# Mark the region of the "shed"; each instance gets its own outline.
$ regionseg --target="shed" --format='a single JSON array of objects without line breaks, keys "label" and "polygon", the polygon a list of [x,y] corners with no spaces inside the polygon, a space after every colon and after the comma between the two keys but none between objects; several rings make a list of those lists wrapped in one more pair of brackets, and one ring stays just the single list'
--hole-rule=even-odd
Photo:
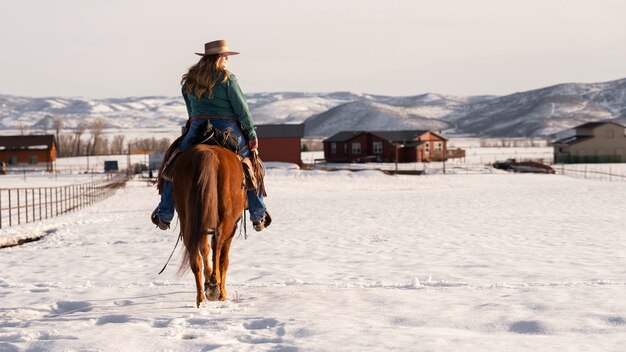
[{"label": "shed", "polygon": [[324,140],[324,155],[327,162],[366,162],[370,161],[381,162],[407,162],[442,161],[446,159],[447,139],[438,133],[426,130],[400,130],[396,131],[346,131],[340,132]]},{"label": "shed", "polygon": [[263,161],[272,161],[292,163],[302,165],[301,154],[301,140],[304,133],[304,124],[266,124],[256,126],[256,131],[259,142],[259,155]]},{"label": "shed", "polygon": [[617,123],[609,121],[602,122],[592,122],[583,124],[574,128],[574,133],[567,137],[558,140],[552,143],[554,150],[554,159],[555,163],[615,163],[626,162],[626,142],[625,127]]},{"label": "shed", "polygon": [[105,173],[109,173],[118,172],[119,170],[118,161],[116,160],[105,160],[104,163],[104,171]]},{"label": "shed", "polygon": [[56,159],[57,147],[54,135],[13,135],[11,136],[0,136],[0,160],[11,166],[12,165],[24,164],[37,165],[45,164],[47,171],[54,171],[53,163]]}]

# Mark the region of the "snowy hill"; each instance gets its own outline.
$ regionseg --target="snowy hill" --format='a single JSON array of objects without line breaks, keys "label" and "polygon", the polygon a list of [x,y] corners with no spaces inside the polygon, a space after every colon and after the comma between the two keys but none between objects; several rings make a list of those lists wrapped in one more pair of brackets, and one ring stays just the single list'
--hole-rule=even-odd
[{"label": "snowy hill", "polygon": [[395,130],[418,129],[445,130],[451,126],[447,122],[434,118],[430,118],[422,116],[403,106],[395,106],[373,101],[366,101],[361,100],[343,104],[320,114],[313,116],[306,120],[305,129],[305,135],[310,136],[329,136],[334,134],[339,131],[350,130]]},{"label": "snowy hill", "polygon": [[[394,97],[346,92],[316,93],[281,92],[247,94],[251,111],[257,124],[280,123],[305,123],[305,136],[326,137],[343,130],[360,129],[364,130],[425,129],[443,130],[449,134],[458,134],[497,137],[548,135],[571,128],[583,122],[613,119],[620,123],[626,123],[626,78],[611,82],[587,84],[565,84],[498,97],[488,96],[456,97],[432,93],[403,97]],[[44,129],[46,123],[50,127],[55,116],[63,117],[64,128],[73,128],[81,121],[99,118],[105,119],[108,128],[133,129],[148,127],[178,130],[187,118],[183,100],[179,97],[135,97],[115,99],[100,99],[49,97],[35,98],[0,95],[0,129]]]},{"label": "snowy hill", "polygon": [[458,130],[470,134],[492,136],[535,136],[552,134],[583,123],[618,118],[618,122],[626,118],[626,79],[616,81],[593,84],[566,84],[495,98],[472,104],[468,112],[458,119],[457,126]]}]

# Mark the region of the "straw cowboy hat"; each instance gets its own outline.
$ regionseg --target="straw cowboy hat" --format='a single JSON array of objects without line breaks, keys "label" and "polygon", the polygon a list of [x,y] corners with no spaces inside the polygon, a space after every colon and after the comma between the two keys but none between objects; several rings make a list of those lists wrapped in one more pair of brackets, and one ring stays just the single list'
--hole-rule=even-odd
[{"label": "straw cowboy hat", "polygon": [[226,40],[215,40],[217,41],[212,41],[205,44],[205,53],[196,53],[194,54],[202,56],[220,54],[234,55],[238,55],[239,52],[229,50],[227,44]]}]

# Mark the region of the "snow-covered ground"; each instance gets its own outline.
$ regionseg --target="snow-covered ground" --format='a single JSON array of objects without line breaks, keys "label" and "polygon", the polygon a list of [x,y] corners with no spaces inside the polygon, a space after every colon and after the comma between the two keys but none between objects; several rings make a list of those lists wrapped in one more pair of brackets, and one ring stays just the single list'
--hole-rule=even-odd
[{"label": "snow-covered ground", "polygon": [[175,244],[177,228],[166,232],[155,229],[148,217],[158,198],[154,188],[135,180],[108,199],[82,211],[36,223],[0,230],[0,239],[26,233],[48,233],[39,241],[0,250],[0,351],[520,351],[622,351],[626,342],[626,222],[622,201],[626,196],[626,182],[591,181],[556,175],[510,174],[506,172],[415,176],[388,176],[376,171],[308,171],[280,168],[267,170],[268,204],[275,221],[267,230],[233,240],[227,284],[230,300],[196,308],[193,275],[176,278],[177,254],[162,275],[157,275]]}]

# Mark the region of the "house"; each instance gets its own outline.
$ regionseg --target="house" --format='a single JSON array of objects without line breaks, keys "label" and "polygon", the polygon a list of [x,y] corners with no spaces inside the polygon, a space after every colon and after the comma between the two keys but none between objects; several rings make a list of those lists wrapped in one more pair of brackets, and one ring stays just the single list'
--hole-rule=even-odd
[{"label": "house", "polygon": [[626,144],[625,127],[615,122],[591,122],[575,127],[575,135],[558,140],[552,143],[554,150],[554,163],[603,163],[626,162]]},{"label": "house", "polygon": [[25,164],[38,165],[45,164],[47,171],[54,171],[53,163],[56,159],[57,146],[54,135],[15,135],[13,136],[0,136],[0,161],[4,162],[9,165]]},{"label": "house", "polygon": [[301,153],[301,142],[304,132],[304,124],[267,124],[265,125],[256,125],[256,131],[259,144],[259,148],[260,156],[263,161],[272,161],[292,163],[302,166]]},{"label": "house", "polygon": [[327,162],[365,162],[369,161],[384,162],[411,162],[434,161],[445,161],[447,153],[447,139],[438,133],[425,130],[406,130],[402,131],[348,131],[340,132],[324,140],[324,155]]}]

